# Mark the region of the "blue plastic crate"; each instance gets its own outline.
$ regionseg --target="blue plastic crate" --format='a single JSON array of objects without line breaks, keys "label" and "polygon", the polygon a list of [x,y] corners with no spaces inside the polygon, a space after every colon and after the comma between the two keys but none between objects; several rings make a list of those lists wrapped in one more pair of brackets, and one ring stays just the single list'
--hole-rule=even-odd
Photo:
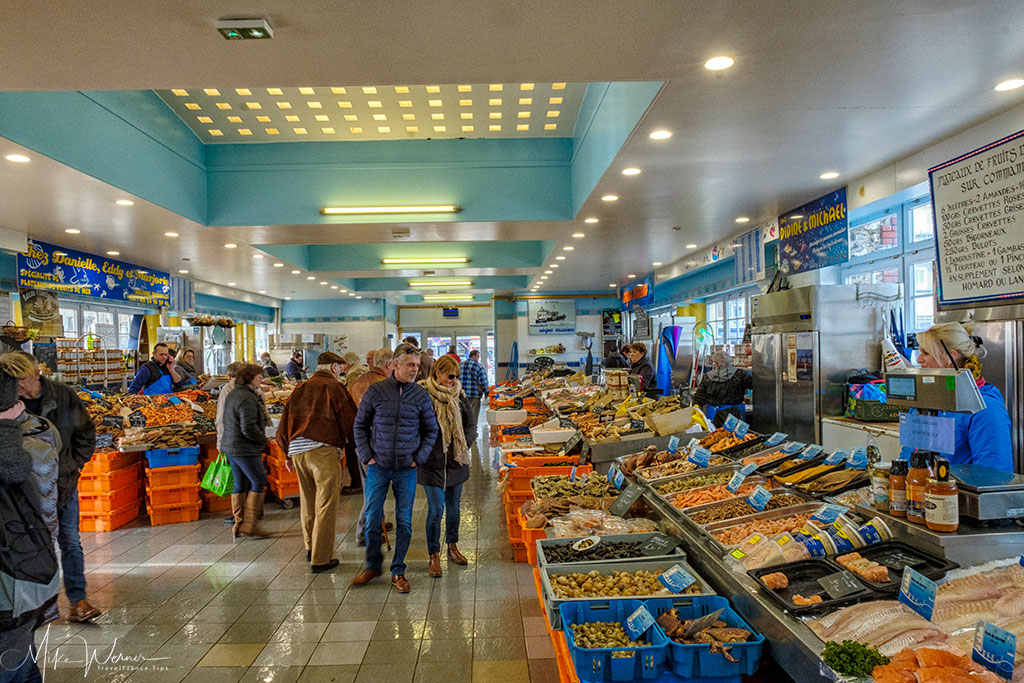
[{"label": "blue plastic crate", "polygon": [[765,637],[757,633],[730,607],[727,598],[713,596],[694,596],[646,600],[645,603],[652,615],[656,618],[673,608],[677,609],[681,620],[692,619],[707,615],[719,609],[725,608],[720,618],[730,627],[739,627],[751,631],[751,641],[728,644],[731,655],[739,662],[730,662],[722,654],[710,652],[710,645],[683,645],[668,639],[668,667],[673,673],[685,678],[708,678],[720,681],[727,677],[737,677],[742,674],[751,675],[758,670]]},{"label": "blue plastic crate", "polygon": [[[654,624],[645,635],[651,644],[647,647],[602,649],[581,648],[576,646],[571,628],[572,624],[600,622],[623,622],[643,603],[638,600],[615,600],[611,601],[567,602],[559,606],[570,658],[580,680],[586,682],[649,680],[658,679],[665,671],[668,641],[662,630]],[[632,657],[612,657],[612,652],[630,651],[634,653]]]},{"label": "blue plastic crate", "polygon": [[149,463],[149,468],[152,469],[164,467],[176,467],[197,464],[198,458],[200,451],[199,447],[186,447],[175,449],[156,449],[146,452],[146,456]]}]

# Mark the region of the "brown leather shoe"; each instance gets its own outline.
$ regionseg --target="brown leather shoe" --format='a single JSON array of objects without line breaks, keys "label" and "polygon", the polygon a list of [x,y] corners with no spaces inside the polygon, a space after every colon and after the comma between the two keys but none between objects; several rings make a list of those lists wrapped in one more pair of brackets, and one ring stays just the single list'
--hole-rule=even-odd
[{"label": "brown leather shoe", "polygon": [[350,581],[350,585],[355,586],[363,586],[367,584],[375,578],[381,575],[381,570],[365,569]]},{"label": "brown leather shoe", "polygon": [[404,575],[393,575],[391,581],[393,587],[400,593],[409,593],[411,589],[410,583],[406,580]]},{"label": "brown leather shoe", "polygon": [[442,576],[442,570],[440,562],[440,553],[432,553],[430,556],[428,572],[431,577],[438,578]]},{"label": "brown leather shoe", "polygon": [[464,566],[468,564],[468,560],[459,550],[456,543],[449,543],[447,549],[447,555],[450,561],[451,561],[458,565]]},{"label": "brown leather shoe", "polygon": [[91,605],[88,601],[84,599],[71,605],[68,618],[68,622],[86,623],[90,622],[102,614],[102,611]]}]

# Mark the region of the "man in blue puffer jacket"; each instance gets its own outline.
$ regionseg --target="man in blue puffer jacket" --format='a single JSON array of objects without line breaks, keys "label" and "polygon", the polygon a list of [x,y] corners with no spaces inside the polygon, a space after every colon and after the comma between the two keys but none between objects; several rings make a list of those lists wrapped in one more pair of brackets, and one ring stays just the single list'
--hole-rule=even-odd
[{"label": "man in blue puffer jacket", "polygon": [[417,483],[415,467],[426,462],[437,437],[438,425],[429,393],[415,382],[420,362],[419,351],[416,347],[402,343],[394,351],[394,371],[392,377],[372,384],[363,395],[354,424],[354,438],[359,459],[367,468],[364,492],[366,504],[366,568],[350,582],[355,586],[363,586],[381,574],[383,555],[380,548],[385,497],[390,484],[395,495],[396,541],[391,569],[393,586],[399,593],[409,593],[410,585],[405,576],[405,556],[411,542],[412,528],[412,511]]}]

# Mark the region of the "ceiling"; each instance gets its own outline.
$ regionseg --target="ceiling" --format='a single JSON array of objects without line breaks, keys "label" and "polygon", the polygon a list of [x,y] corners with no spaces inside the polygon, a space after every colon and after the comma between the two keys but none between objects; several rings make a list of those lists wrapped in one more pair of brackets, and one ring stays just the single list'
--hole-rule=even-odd
[{"label": "ceiling", "polygon": [[[493,242],[496,253],[515,241],[543,241],[553,245],[536,266],[437,269],[442,277],[540,277],[551,270],[540,291],[603,291],[687,254],[686,244],[708,245],[740,230],[734,219],[743,215],[756,224],[1024,102],[1024,90],[994,92],[993,84],[1024,72],[1024,16],[1017,0],[924,0],[823,3],[811,0],[637,2],[624,11],[621,2],[444,2],[392,6],[352,2],[345,11],[314,1],[220,3],[216,12],[197,0],[139,4],[50,2],[45,11],[25,0],[13,0],[0,6],[6,36],[0,48],[5,90],[157,90],[172,108],[182,98],[162,92],[183,87],[217,120],[223,135],[214,140],[188,109],[183,118],[204,143],[243,141],[216,102],[258,101],[276,119],[286,113],[270,103],[287,97],[311,137],[317,120],[305,102],[330,100],[320,87],[310,96],[297,91],[302,83],[358,83],[390,90],[388,118],[409,108],[430,118],[428,84],[568,84],[558,126],[576,116],[585,84],[609,81],[664,81],[665,86],[570,220],[529,220],[204,226],[138,198],[132,208],[112,204],[124,192],[2,140],[0,153],[21,150],[34,157],[31,165],[0,164],[0,226],[28,230],[33,237],[87,251],[120,250],[120,259],[174,272],[185,268],[212,293],[295,298],[346,296],[342,282],[422,275],[418,270],[381,273],[372,268],[311,273],[271,254],[275,245]],[[265,16],[276,30],[272,41],[224,41],[212,28],[214,20],[230,16]],[[725,72],[706,71],[702,62],[718,53],[732,55],[737,64]],[[233,89],[280,87],[283,95],[248,100]],[[460,112],[457,90],[440,93],[447,122]],[[394,86],[408,87],[414,107],[400,107]],[[474,91],[473,121],[492,110]],[[201,93],[210,84],[220,84],[223,100]],[[517,110],[502,97],[503,124]],[[672,131],[670,140],[651,140],[655,128]],[[63,233],[71,223],[89,228],[77,236]],[[841,173],[837,180],[823,181],[817,176],[828,169]],[[530,129],[548,106],[536,102]],[[631,165],[643,171],[638,176],[621,175]],[[408,236],[394,238],[393,228],[408,229]],[[505,279],[493,291],[508,293]],[[394,293],[359,289],[365,295]]]}]

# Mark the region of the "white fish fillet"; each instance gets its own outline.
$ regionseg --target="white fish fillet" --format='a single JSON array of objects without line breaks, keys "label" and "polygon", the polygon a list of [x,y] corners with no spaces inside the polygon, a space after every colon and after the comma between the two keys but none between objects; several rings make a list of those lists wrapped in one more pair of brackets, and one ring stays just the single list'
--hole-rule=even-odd
[{"label": "white fish fillet", "polygon": [[985,600],[999,597],[1003,594],[996,582],[991,579],[989,574],[977,574],[949,581],[938,587],[937,598],[937,604],[952,602],[964,602]]},{"label": "white fish fillet", "polygon": [[897,617],[913,613],[908,607],[896,601],[877,601],[849,606],[819,619],[810,621],[808,625],[823,640],[843,640],[834,636],[837,632],[847,630],[847,627],[859,624],[864,626],[865,630],[870,631]]},{"label": "white fish fillet", "polygon": [[1004,593],[1024,591],[1024,567],[1017,562],[1007,567],[990,572],[987,574],[995,585]]},{"label": "white fish fillet", "polygon": [[1005,616],[1017,616],[1024,615],[1024,590],[1007,593],[997,600],[994,607],[997,614]]},{"label": "white fish fillet", "polygon": [[952,651],[946,633],[936,637],[933,630],[914,630],[876,646],[880,653],[888,657],[892,656],[905,649],[914,649],[925,647]]},{"label": "white fish fillet", "polygon": [[951,633],[965,627],[973,627],[979,619],[989,621],[995,618],[996,612],[997,599],[991,599],[974,602],[946,602],[936,604],[932,617],[933,622],[940,625],[944,630]]}]

